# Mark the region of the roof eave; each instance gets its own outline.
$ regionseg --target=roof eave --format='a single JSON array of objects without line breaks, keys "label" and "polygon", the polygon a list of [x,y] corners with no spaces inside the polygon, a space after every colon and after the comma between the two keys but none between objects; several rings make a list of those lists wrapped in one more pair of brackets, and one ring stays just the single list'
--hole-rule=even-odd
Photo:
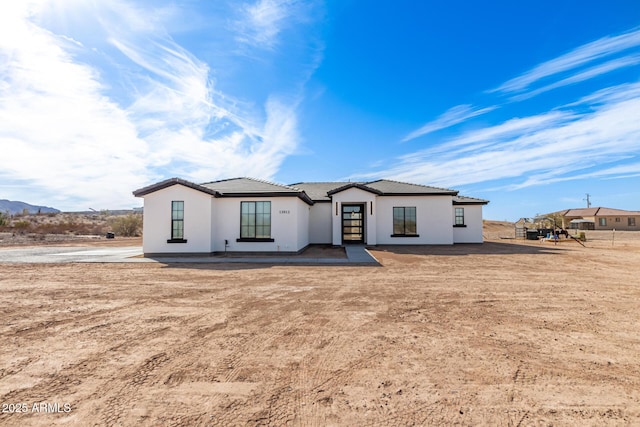
[{"label": "roof eave", "polygon": [[183,179],[174,177],[142,188],[132,192],[135,197],[143,197],[154,192],[156,192],[175,185],[180,185],[211,195],[215,197],[219,197],[220,195],[217,191],[208,188]]},{"label": "roof eave", "polygon": [[304,192],[234,192],[232,193],[221,193],[216,197],[226,198],[224,197],[235,198],[244,198],[267,197],[297,197],[309,205],[313,205],[314,201]]},{"label": "roof eave", "polygon": [[337,193],[348,190],[348,189],[355,188],[375,194],[380,195],[384,194],[381,191],[374,189],[362,184],[358,183],[349,183],[349,184],[336,188],[327,192],[327,195],[330,196]]},{"label": "roof eave", "polygon": [[454,199],[453,204],[454,205],[485,205],[489,204],[489,201],[485,200],[473,201],[455,201]]},{"label": "roof eave", "polygon": [[409,192],[411,193],[403,192],[385,192],[380,195],[387,196],[455,196],[459,193],[456,191],[452,191],[450,192]]}]

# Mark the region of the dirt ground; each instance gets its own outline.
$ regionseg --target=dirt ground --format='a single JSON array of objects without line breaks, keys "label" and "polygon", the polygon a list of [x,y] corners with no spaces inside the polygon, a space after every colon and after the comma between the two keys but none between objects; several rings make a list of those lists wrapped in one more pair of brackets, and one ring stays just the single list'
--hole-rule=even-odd
[{"label": "dirt ground", "polygon": [[588,232],[587,248],[571,241],[539,242],[508,239],[510,230],[495,223],[486,229],[486,244],[406,248],[385,246],[371,251],[383,266],[286,266],[247,264],[8,264],[0,265],[0,425],[21,426],[79,425],[328,426],[490,425],[494,426],[603,425],[640,425],[640,233]]}]

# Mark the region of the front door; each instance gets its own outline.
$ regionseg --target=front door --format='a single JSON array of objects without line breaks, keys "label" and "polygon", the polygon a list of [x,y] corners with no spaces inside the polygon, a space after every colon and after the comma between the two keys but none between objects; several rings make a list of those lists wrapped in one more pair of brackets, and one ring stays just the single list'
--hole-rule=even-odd
[{"label": "front door", "polygon": [[342,204],[342,240],[343,244],[348,244],[353,243],[360,244],[364,243],[364,204]]}]

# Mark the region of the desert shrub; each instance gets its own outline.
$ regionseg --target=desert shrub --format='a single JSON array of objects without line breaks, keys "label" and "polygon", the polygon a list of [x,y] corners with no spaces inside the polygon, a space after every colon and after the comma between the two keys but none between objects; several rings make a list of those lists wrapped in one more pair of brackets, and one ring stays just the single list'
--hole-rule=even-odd
[{"label": "desert shrub", "polygon": [[66,234],[67,230],[66,224],[55,223],[51,222],[51,223],[38,224],[37,228],[34,231],[45,234]]},{"label": "desert shrub", "polygon": [[8,215],[4,214],[5,213],[0,212],[0,227],[4,227],[4,226],[8,225]]},{"label": "desert shrub", "polygon": [[29,221],[21,220],[19,221],[15,221],[13,224],[13,228],[20,230],[24,230],[30,227],[31,223]]},{"label": "desert shrub", "polygon": [[142,225],[142,215],[128,214],[130,215],[115,217],[110,220],[110,224],[113,231],[117,235],[128,237],[139,236]]}]

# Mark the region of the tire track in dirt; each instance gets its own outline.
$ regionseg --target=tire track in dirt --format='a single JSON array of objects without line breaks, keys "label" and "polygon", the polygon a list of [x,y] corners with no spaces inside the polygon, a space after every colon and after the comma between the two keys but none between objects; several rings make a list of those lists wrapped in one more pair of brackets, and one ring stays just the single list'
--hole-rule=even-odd
[{"label": "tire track in dirt", "polygon": [[[163,347],[163,351],[153,354],[138,365],[137,369],[123,372],[116,378],[112,379],[109,390],[117,390],[106,401],[101,420],[108,425],[120,422],[124,419],[127,423],[131,422],[131,414],[126,414],[126,410],[131,410],[134,403],[152,413],[143,416],[144,420],[154,415],[157,420],[163,421],[163,425],[203,425],[209,421],[210,414],[203,407],[195,411],[190,407],[183,407],[179,405],[173,405],[171,410],[163,405],[161,415],[155,413],[157,402],[147,402],[143,399],[135,399],[139,396],[144,395],[141,390],[163,384],[168,390],[188,380],[196,380],[213,382],[215,375],[211,372],[207,372],[207,367],[202,367],[199,378],[195,378],[196,374],[193,369],[200,359],[200,353],[211,338],[211,334],[226,328],[227,321],[213,323],[211,315],[200,315],[179,319],[181,325],[187,330],[196,330],[188,335],[175,337],[171,342],[167,342]],[[166,327],[161,329],[169,331],[171,328]],[[144,345],[144,337],[140,345]]]},{"label": "tire track in dirt", "polygon": [[[299,364],[298,369],[289,378],[295,385],[295,394],[297,414],[297,420],[309,425],[324,425],[331,420],[333,409],[338,403],[338,397],[343,386],[352,383],[361,369],[369,366],[369,362],[380,355],[376,352],[362,352],[355,358],[345,360],[353,343],[350,338],[354,336],[363,323],[357,323],[347,329],[335,322],[327,322],[322,330],[318,331],[314,340],[306,344],[305,348],[309,349]],[[337,335],[335,331],[340,331]]]},{"label": "tire track in dirt", "polygon": [[[156,336],[164,332],[169,328],[161,328],[150,333],[140,334],[132,341],[123,339],[121,343],[103,351],[94,352],[76,363],[66,366],[30,387],[13,391],[2,396],[2,401],[50,401],[55,398],[59,397],[71,404],[72,412],[78,409],[76,402],[68,402],[65,397],[76,395],[82,384],[90,379],[99,377],[100,367],[108,364],[113,354],[127,348],[135,347],[135,343],[143,343],[145,337]],[[134,372],[127,370],[124,375],[131,375],[132,381],[138,383],[143,383],[145,378],[142,374],[144,370],[144,365],[142,371]],[[104,391],[112,388],[108,386],[89,395],[89,400],[95,399],[100,401],[104,396]],[[7,414],[0,414],[0,421],[2,416]],[[23,363],[23,367],[28,366]]]},{"label": "tire track in dirt", "polygon": [[[267,335],[257,344],[253,335],[244,335],[239,343],[235,345],[233,351],[222,359],[222,365],[217,373],[221,376],[223,382],[231,382],[238,379],[238,376],[242,369],[246,367],[247,360],[253,359],[256,355],[264,353],[272,344],[275,340],[283,336],[289,335],[295,326],[291,325],[290,321],[287,318],[287,324],[284,325],[280,322],[270,325],[262,331],[261,335]],[[291,321],[296,322],[305,316],[299,314]]]},{"label": "tire track in dirt", "polygon": [[[36,398],[49,398],[57,393],[67,392],[71,391],[71,386],[80,384],[84,378],[85,379],[95,374],[95,367],[100,366],[109,360],[110,352],[115,352],[120,350],[124,347],[132,347],[137,340],[149,335],[149,333],[142,335],[142,334],[132,341],[123,339],[121,343],[111,347],[103,351],[96,352],[91,354],[79,361],[64,367],[57,372],[47,376],[51,377],[37,383],[32,387],[20,389],[4,395],[3,398],[33,399]],[[40,360],[40,357],[31,357],[19,364],[6,374],[17,374],[32,363]],[[152,332],[153,336],[169,328],[163,328]],[[65,374],[69,372],[72,374]]]},{"label": "tire track in dirt", "polygon": [[78,323],[98,323],[96,320],[107,314],[111,316],[121,312],[128,312],[137,305],[135,304],[130,304],[128,305],[119,307],[93,311],[87,314],[73,315],[73,313],[65,313],[65,315],[71,315],[71,317],[58,320],[49,320],[41,322],[35,325],[31,325],[24,328],[6,332],[8,334],[12,334],[19,337],[27,337],[30,339],[36,339],[31,335],[36,335],[39,333],[43,332],[48,335],[51,329],[55,327]]},{"label": "tire track in dirt", "polygon": [[14,375],[20,372],[23,368],[36,361],[40,359],[40,357],[32,356],[19,361],[15,363],[13,367],[4,368],[0,369],[0,380],[6,376]]},{"label": "tire track in dirt", "polygon": [[317,407],[314,400],[316,396],[311,396],[311,387],[314,382],[313,376],[308,375],[313,371],[309,369],[310,361],[316,355],[330,350],[333,346],[333,337],[327,340],[325,333],[327,326],[333,324],[325,317],[321,317],[322,310],[317,310],[314,315],[308,317],[304,328],[301,328],[301,332],[306,332],[298,334],[298,341],[292,344],[300,348],[308,349],[308,354],[303,354],[300,361],[296,363],[296,369],[291,371],[282,373],[284,378],[279,379],[278,384],[282,381],[288,381],[292,386],[293,391],[292,400],[289,405],[294,413],[295,417],[298,421],[307,420],[317,420]]},{"label": "tire track in dirt", "polygon": [[136,396],[136,391],[144,385],[149,379],[151,375],[156,369],[170,360],[167,353],[163,352],[154,355],[147,359],[133,372],[129,371],[128,377],[130,378],[118,391],[116,395],[107,398],[104,409],[100,415],[100,420],[102,424],[111,425],[121,425],[121,421],[123,417],[123,412],[131,408],[131,396]]},{"label": "tire track in dirt", "polygon": [[307,353],[301,355],[299,360],[292,362],[279,371],[274,384],[291,384],[287,386],[266,389],[264,398],[268,407],[254,415],[250,422],[256,421],[260,425],[286,425],[282,422],[298,425],[325,425],[324,410],[333,403],[332,390],[323,389],[322,384],[327,383],[336,372],[343,374],[351,370],[335,370],[330,367],[336,365],[334,358],[342,357],[339,345],[341,341],[328,332],[341,329],[326,317],[326,310],[314,310],[315,314],[297,318],[282,335],[287,348],[298,349],[302,348],[307,349]]},{"label": "tire track in dirt", "polygon": [[[50,400],[54,396],[73,396],[82,383],[92,378],[99,378],[101,374],[101,367],[106,366],[113,362],[114,356],[125,354],[131,349],[144,346],[147,340],[157,338],[169,332],[170,328],[166,325],[155,329],[143,331],[133,336],[125,332],[125,336],[118,335],[104,338],[105,342],[117,342],[117,344],[98,352],[91,354],[74,364],[65,367],[54,374],[50,374],[51,378],[39,382],[31,387],[16,391],[4,396],[7,398],[27,400]],[[105,384],[103,380],[101,389],[90,394],[86,400],[105,400],[104,390],[120,390],[119,394],[143,385],[148,379],[157,364],[163,360],[156,355],[143,363],[137,371],[125,370],[118,375],[131,378],[124,386],[118,384],[119,379],[109,380]],[[96,415],[100,416],[103,411],[109,414],[104,420],[117,420],[118,407],[122,408],[122,400],[115,397],[107,398],[106,410],[102,406]],[[85,334],[91,334],[95,327],[89,327],[73,334],[81,337]],[[110,325],[114,331],[122,322]],[[85,321],[91,317],[83,316]]]},{"label": "tire track in dirt", "polygon": [[[241,379],[237,376],[246,366],[247,360],[252,360],[261,355],[265,356],[270,354],[279,358],[278,342],[282,341],[289,348],[297,349],[302,347],[308,338],[308,334],[299,333],[307,322],[317,319],[317,315],[311,318],[303,313],[298,313],[292,318],[283,319],[283,321],[269,326],[267,337],[258,344],[252,337],[244,337],[242,342],[234,347],[234,351],[223,359],[223,367],[227,365],[227,370],[221,373],[223,380],[229,382]],[[252,425],[292,425],[296,415],[294,392],[290,380],[283,380],[281,373],[294,371],[297,367],[297,362],[292,362],[284,369],[279,369],[279,380],[262,387],[262,392],[253,393],[251,400],[255,402],[261,402],[264,408],[248,417],[247,422]],[[232,413],[219,418],[222,423],[235,421]],[[274,388],[270,385],[287,384],[278,386]]]}]

